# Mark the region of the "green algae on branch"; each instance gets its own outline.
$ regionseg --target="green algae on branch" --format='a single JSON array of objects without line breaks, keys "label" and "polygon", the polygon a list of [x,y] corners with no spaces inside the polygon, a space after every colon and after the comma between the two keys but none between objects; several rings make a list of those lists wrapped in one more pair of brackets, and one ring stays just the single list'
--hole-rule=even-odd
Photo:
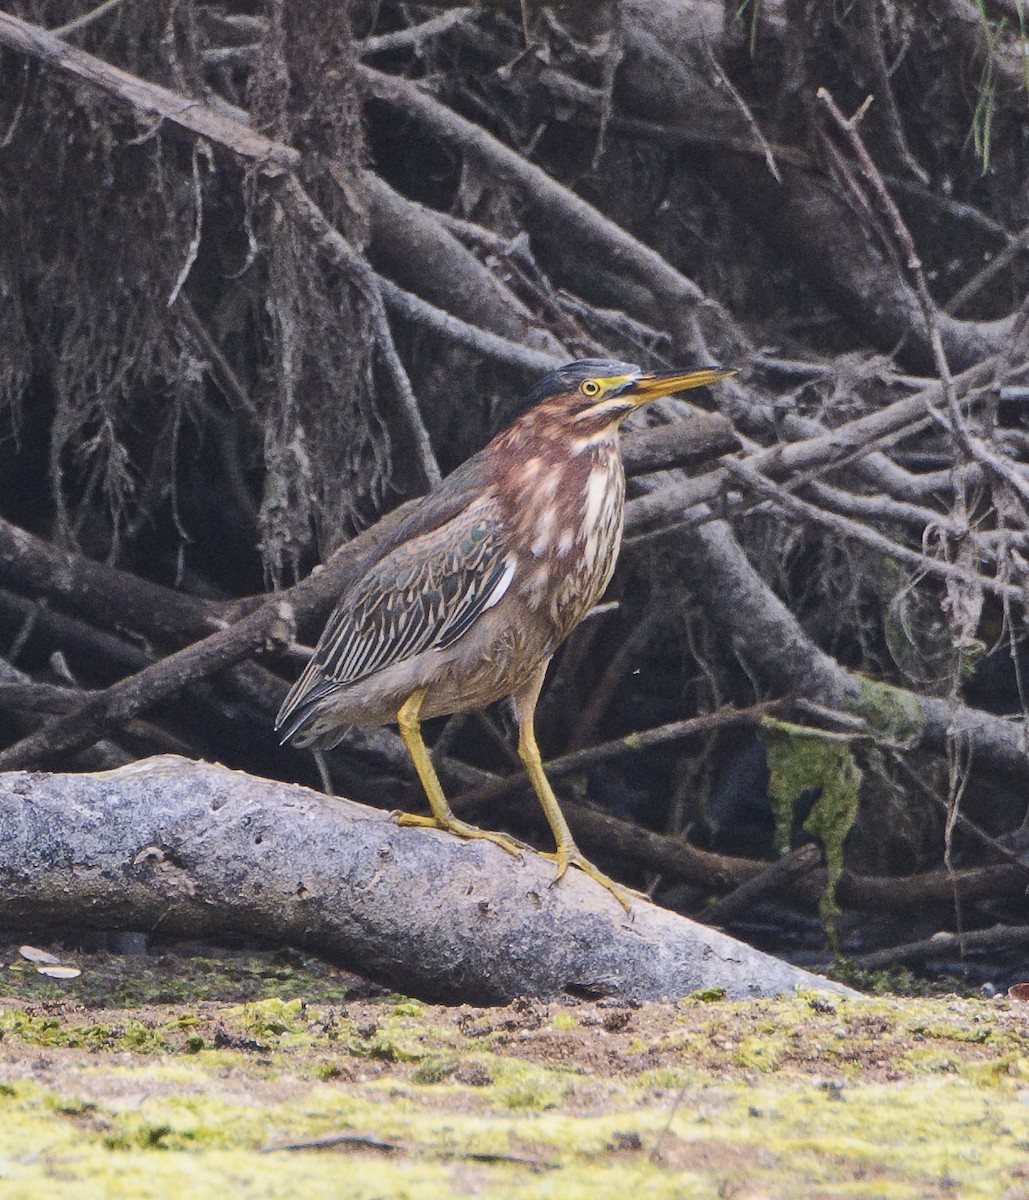
[{"label": "green algae on branch", "polygon": [[843,872],[843,844],[857,817],[862,773],[856,762],[847,736],[797,726],[765,716],[760,726],[767,753],[769,776],[769,791],[776,823],[776,844],[780,853],[788,852],[792,839],[796,807],[807,793],[817,792],[816,797],[803,823],[803,829],[819,839],[824,849],[827,872],[827,884],[819,905],[820,913],[831,943],[836,950],[836,921],[840,912],[835,900],[836,887]]},{"label": "green algae on branch", "polygon": [[926,717],[919,699],[912,691],[859,675],[859,689],[857,702],[854,711],[863,718],[875,740],[908,750],[918,745],[922,738],[926,727]]},{"label": "green algae on branch", "polygon": [[[833,950],[837,951],[836,922],[840,912],[835,900],[836,889],[844,868],[843,844],[858,815],[862,774],[851,745],[862,736],[830,732],[796,725],[766,716],[761,719],[760,728],[768,756],[769,784],[776,829],[776,848],[782,855],[789,850],[793,838],[796,806],[807,793],[818,793],[801,827],[820,841],[824,849],[828,880],[818,907]],[[912,748],[921,741],[927,722],[919,698],[910,691],[879,681],[861,677],[855,711],[868,727],[866,738],[898,748]]]}]

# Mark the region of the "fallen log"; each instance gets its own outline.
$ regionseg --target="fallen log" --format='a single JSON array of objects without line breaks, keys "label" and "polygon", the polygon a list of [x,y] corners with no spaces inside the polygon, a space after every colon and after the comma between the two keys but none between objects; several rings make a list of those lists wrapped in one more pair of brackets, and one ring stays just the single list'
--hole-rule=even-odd
[{"label": "fallen log", "polygon": [[377,981],[427,999],[501,1004],[519,995],[676,999],[700,988],[723,988],[729,997],[769,996],[806,988],[847,990],[640,899],[629,918],[611,895],[574,870],[555,886],[553,863],[526,849],[520,862],[488,842],[466,842],[432,830],[399,827],[388,814],[343,800],[175,756],[161,756],[112,771],[80,775],[19,772],[0,775],[0,927],[26,934],[72,927],[153,931],[196,937],[248,936],[283,941],[317,952]]}]

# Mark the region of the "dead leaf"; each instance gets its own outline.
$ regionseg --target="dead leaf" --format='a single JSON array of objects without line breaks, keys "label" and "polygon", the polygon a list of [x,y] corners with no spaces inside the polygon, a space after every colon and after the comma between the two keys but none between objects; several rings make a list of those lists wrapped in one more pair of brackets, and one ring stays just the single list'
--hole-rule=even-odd
[{"label": "dead leaf", "polygon": [[50,978],[59,979],[70,979],[75,978],[81,975],[81,970],[76,967],[64,965],[39,965],[35,968],[39,973]]},{"label": "dead leaf", "polygon": [[23,945],[19,947],[19,952],[22,958],[34,963],[57,964],[61,962],[60,958],[47,951],[27,945]]}]

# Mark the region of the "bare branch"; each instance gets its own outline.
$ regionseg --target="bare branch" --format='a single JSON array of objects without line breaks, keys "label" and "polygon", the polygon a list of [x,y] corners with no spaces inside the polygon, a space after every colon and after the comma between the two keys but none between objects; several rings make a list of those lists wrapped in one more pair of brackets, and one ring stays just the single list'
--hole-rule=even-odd
[{"label": "bare branch", "polygon": [[460,6],[437,16],[390,33],[374,36],[355,42],[355,51],[363,57],[381,53],[389,53],[419,47],[425,42],[443,34],[473,17],[477,10],[470,6]]},{"label": "bare branch", "polygon": [[606,254],[610,267],[627,271],[646,287],[668,301],[692,307],[705,297],[695,284],[672,267],[661,255],[644,245],[575,194],[480,127],[451,111],[410,82],[361,66],[358,76],[370,95],[404,111],[444,141],[474,155],[508,185],[516,188],[525,202],[545,216],[556,231],[590,243]]},{"label": "bare branch", "polygon": [[930,557],[878,532],[860,521],[829,512],[796,496],[762,476],[746,463],[729,459],[725,465],[728,472],[784,510],[798,517],[834,530],[845,538],[855,540],[895,558],[928,575],[982,587],[986,590],[1019,603],[1024,602],[1026,594],[1024,587],[970,572],[954,563]]},{"label": "bare branch", "polygon": [[377,345],[384,358],[399,399],[401,407],[427,486],[435,486],[441,479],[440,471],[406,371],[397,352],[385,312],[378,279],[365,260],[329,221],[294,176],[290,174],[283,182],[281,193],[284,206],[322,250],[361,287],[371,308],[377,336]]},{"label": "bare branch", "polygon": [[817,987],[847,991],[641,900],[628,921],[608,894],[574,870],[555,884],[553,864],[528,851],[520,862],[485,842],[469,843],[434,831],[402,829],[386,814],[304,789],[166,755],[101,775],[0,775],[0,918],[7,927],[89,921],[105,927],[160,928],[193,936],[236,932],[303,945],[412,994],[456,1000],[501,1003],[520,995],[550,996],[570,992],[639,998],[681,997],[700,986],[723,986],[733,997]]},{"label": "bare branch", "polygon": [[68,73],[127,103],[140,113],[157,116],[229,150],[262,174],[274,176],[299,167],[302,157],[296,149],[259,134],[243,123],[217,111],[213,107],[163,87],[150,83],[71,46],[56,35],[7,13],[0,12],[0,44],[43,61],[50,68]]}]

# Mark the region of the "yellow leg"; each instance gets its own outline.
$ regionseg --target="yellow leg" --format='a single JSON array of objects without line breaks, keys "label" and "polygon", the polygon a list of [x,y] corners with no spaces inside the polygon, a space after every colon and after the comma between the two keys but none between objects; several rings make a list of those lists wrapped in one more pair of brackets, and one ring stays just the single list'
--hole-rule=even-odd
[{"label": "yellow leg", "polygon": [[519,731],[518,752],[555,838],[556,853],[543,855],[557,862],[557,880],[563,876],[570,865],[576,867],[609,891],[627,912],[631,913],[630,890],[623,888],[593,865],[578,848],[543,768],[542,760],[534,732],[534,717],[536,705],[548,664],[544,663],[533,679],[516,697]]},{"label": "yellow leg", "polygon": [[419,714],[425,695],[424,689],[416,692],[407,700],[398,712],[398,722],[401,736],[409,753],[426,795],[433,815],[428,817],[405,813],[397,813],[398,824],[405,826],[425,826],[443,829],[463,838],[488,840],[519,858],[521,844],[507,835],[483,830],[459,819],[449,806],[421,734]]}]

